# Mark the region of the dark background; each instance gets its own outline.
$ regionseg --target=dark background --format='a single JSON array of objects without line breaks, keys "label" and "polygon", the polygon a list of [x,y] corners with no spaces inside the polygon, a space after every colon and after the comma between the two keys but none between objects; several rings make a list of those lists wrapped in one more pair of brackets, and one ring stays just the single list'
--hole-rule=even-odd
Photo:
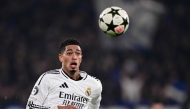
[{"label": "dark background", "polygon": [[[153,99],[159,99],[166,105],[177,105],[181,108],[187,109],[189,104],[190,66],[190,34],[189,30],[190,22],[190,16],[189,11],[190,6],[188,1],[174,0],[159,0],[166,8],[168,11],[159,18],[157,29],[154,35],[153,44],[151,49],[143,51],[139,50],[116,50],[118,49],[108,50],[102,49],[101,41],[101,37],[109,37],[107,36],[99,36],[100,30],[98,26],[97,19],[98,13],[94,5],[95,1],[89,0],[82,0],[78,1],[74,0],[59,0],[55,1],[49,0],[32,0],[28,1],[20,0],[2,0],[0,3],[0,108],[4,109],[8,106],[15,105],[25,107],[27,100],[36,81],[43,72],[53,69],[61,68],[61,64],[58,60],[58,48],[61,42],[67,38],[70,37],[78,39],[82,43],[83,55],[83,61],[80,69],[85,71],[89,74],[95,76],[101,80],[103,87],[101,106],[104,107],[116,105],[117,106],[124,106],[132,108],[138,104],[150,105]],[[140,100],[137,102],[130,102],[123,98],[121,85],[120,81],[124,74],[129,78],[132,79],[136,77],[140,77],[144,84],[142,86],[140,93]],[[138,73],[132,74],[122,71],[126,59],[132,59],[138,67]],[[174,98],[168,96],[165,92],[167,85],[174,86],[176,90],[184,94],[183,100],[179,101]],[[128,36],[119,36],[123,38]]]}]

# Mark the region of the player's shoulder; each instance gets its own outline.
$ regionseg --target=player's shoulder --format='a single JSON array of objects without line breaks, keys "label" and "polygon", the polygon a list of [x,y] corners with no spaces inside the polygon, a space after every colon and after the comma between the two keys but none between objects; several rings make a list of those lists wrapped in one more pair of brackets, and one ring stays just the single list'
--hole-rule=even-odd
[{"label": "player's shoulder", "polygon": [[81,73],[85,73],[86,74],[86,78],[83,79],[85,80],[89,81],[88,82],[97,86],[102,86],[101,82],[97,77],[90,75],[83,71],[81,71]]},{"label": "player's shoulder", "polygon": [[102,89],[102,85],[100,80],[96,77],[88,74],[87,78],[89,81],[89,82],[91,85],[92,86],[97,90],[101,91]]},{"label": "player's shoulder", "polygon": [[45,72],[41,75],[41,77],[46,76],[44,77],[50,78],[56,76],[58,76],[60,73],[59,69],[55,69],[53,70],[49,70]]},{"label": "player's shoulder", "polygon": [[87,74],[88,75],[88,79],[90,79],[95,82],[99,82],[97,83],[101,82],[97,77]]},{"label": "player's shoulder", "polygon": [[44,81],[48,82],[49,81],[54,78],[56,78],[60,77],[59,74],[60,74],[59,69],[53,69],[55,70],[50,70],[45,72],[42,74],[41,75],[38,79],[38,85],[39,85]]},{"label": "player's shoulder", "polygon": [[51,70],[44,72],[47,74],[60,74],[60,73],[59,69],[53,69],[55,70]]}]

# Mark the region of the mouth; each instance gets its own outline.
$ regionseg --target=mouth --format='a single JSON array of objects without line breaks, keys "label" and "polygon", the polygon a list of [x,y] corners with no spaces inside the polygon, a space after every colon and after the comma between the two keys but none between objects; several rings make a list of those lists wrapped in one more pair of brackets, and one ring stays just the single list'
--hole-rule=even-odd
[{"label": "mouth", "polygon": [[72,62],[70,65],[72,69],[75,69],[77,67],[77,63],[76,62]]}]

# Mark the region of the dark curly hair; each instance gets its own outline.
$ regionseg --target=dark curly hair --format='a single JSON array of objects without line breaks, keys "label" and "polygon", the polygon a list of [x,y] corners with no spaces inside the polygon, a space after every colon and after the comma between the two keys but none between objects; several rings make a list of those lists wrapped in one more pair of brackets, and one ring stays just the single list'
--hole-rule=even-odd
[{"label": "dark curly hair", "polygon": [[66,46],[69,45],[78,45],[81,49],[81,45],[80,42],[76,39],[72,38],[68,38],[62,42],[59,48],[59,52],[60,54],[64,51]]}]

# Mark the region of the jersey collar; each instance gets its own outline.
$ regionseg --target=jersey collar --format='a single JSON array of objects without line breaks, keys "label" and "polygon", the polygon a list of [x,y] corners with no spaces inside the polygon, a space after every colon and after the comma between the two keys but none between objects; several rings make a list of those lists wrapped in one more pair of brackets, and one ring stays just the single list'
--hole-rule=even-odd
[{"label": "jersey collar", "polygon": [[75,81],[84,80],[85,80],[87,76],[86,72],[82,71],[79,71],[80,77],[79,76],[78,80],[74,80],[73,78],[66,74],[64,70],[61,68],[60,71],[63,75],[65,77],[68,79],[71,79]]}]

